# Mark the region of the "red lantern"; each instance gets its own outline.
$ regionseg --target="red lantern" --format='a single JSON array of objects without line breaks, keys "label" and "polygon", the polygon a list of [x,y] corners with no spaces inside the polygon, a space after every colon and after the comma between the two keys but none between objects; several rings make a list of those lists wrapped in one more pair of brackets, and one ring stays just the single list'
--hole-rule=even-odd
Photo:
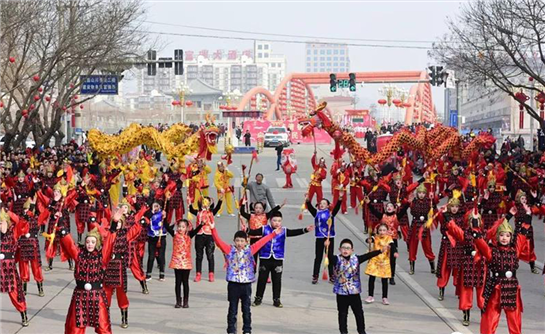
[{"label": "red lantern", "polygon": [[41,88],[40,86],[38,89],[38,92],[42,92],[43,90],[42,86]]},{"label": "red lantern", "polygon": [[412,104],[407,102],[406,102],[402,105],[406,108],[408,108],[412,106]]},{"label": "red lantern", "polygon": [[378,102],[380,105],[384,105],[388,102],[384,99],[379,99]]},{"label": "red lantern", "polygon": [[176,100],[175,100],[173,101],[172,102],[173,107],[174,106],[179,105],[180,102]]},{"label": "red lantern", "polygon": [[530,98],[521,90],[515,94],[515,98],[519,103],[519,127],[521,130],[524,126],[524,103]]},{"label": "red lantern", "polygon": [[189,101],[185,101],[187,102],[185,103],[187,107],[191,107],[193,104],[194,103],[190,100],[187,100]]},{"label": "red lantern", "polygon": [[0,108],[3,108],[4,106],[3,102],[0,101]]},{"label": "red lantern", "polygon": [[39,95],[35,95],[34,97],[34,101],[36,101],[40,100],[40,96]]},{"label": "red lantern", "polygon": [[45,99],[48,103],[51,99],[51,97],[50,96],[46,96]]},{"label": "red lantern", "polygon": [[28,111],[27,109],[23,109],[22,112],[22,116],[26,118],[28,117]]},{"label": "red lantern", "polygon": [[397,99],[393,99],[392,102],[394,105],[398,106],[401,102],[401,100]]},{"label": "red lantern", "polygon": [[13,57],[9,57],[9,59],[10,63],[14,63],[15,62],[15,58]]},{"label": "red lantern", "polygon": [[40,78],[38,75],[34,75],[36,76],[33,76],[33,80],[37,82],[38,80],[39,82]]},{"label": "red lantern", "polygon": [[81,104],[79,105],[80,109],[84,109],[84,106],[85,105]]},{"label": "red lantern", "polygon": [[72,82],[69,86],[72,90],[75,86]]},{"label": "red lantern", "polygon": [[29,109],[33,110],[34,108],[35,110],[35,105],[33,104],[32,103],[29,107]]},{"label": "red lantern", "polygon": [[76,100],[80,97],[78,95],[74,95],[73,99]]},{"label": "red lantern", "polygon": [[66,105],[65,107],[64,105],[62,108],[63,111],[66,111],[67,109]]}]

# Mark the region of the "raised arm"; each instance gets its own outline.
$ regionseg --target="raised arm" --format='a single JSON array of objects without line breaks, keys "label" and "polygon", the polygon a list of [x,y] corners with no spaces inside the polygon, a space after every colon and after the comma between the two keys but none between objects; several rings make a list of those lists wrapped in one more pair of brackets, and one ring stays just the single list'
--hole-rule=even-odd
[{"label": "raised arm", "polygon": [[311,214],[314,218],[316,216],[317,212],[316,208],[313,206],[309,198],[308,200],[307,198],[306,203],[306,207],[307,209]]},{"label": "raised arm", "polygon": [[374,250],[376,251],[372,251],[365,254],[359,255],[357,256],[360,264],[372,258],[381,254],[383,252],[380,250]]},{"label": "raised arm", "polygon": [[213,215],[216,216],[220,209],[222,205],[222,199],[219,199],[217,203],[215,204],[213,209],[212,210]]},{"label": "raised arm", "polygon": [[337,202],[334,208],[333,207],[332,216],[335,217],[339,211],[340,210],[343,198],[341,196],[337,201]]},{"label": "raised arm", "polygon": [[222,240],[221,239],[218,234],[216,229],[214,228],[212,228],[212,236],[215,242],[223,253],[226,254],[227,254],[230,252],[231,248],[229,245]]},{"label": "raised arm", "polygon": [[72,237],[66,230],[62,229],[59,234],[61,247],[68,258],[71,259],[77,260],[79,253],[80,249],[76,245]]},{"label": "raised arm", "polygon": [[307,227],[303,228],[297,229],[287,229],[286,232],[286,236],[289,237],[293,237],[302,235],[308,233],[309,231]]},{"label": "raised arm", "polygon": [[271,218],[272,214],[280,210],[280,205],[277,205],[273,207],[270,211],[266,213],[266,217],[268,221]]},{"label": "raised arm", "polygon": [[198,225],[193,229],[188,232],[189,237],[192,238],[196,235],[197,235],[199,231],[200,231],[203,226],[203,224],[200,224]]},{"label": "raised arm", "polygon": [[255,255],[265,244],[271,240],[277,235],[275,230],[273,233],[271,233],[265,237],[262,238],[257,242],[252,245],[251,246],[251,251],[252,255]]},{"label": "raised arm", "polygon": [[250,220],[251,216],[251,214],[247,213],[246,210],[246,205],[243,203],[240,207],[240,215],[248,221]]}]

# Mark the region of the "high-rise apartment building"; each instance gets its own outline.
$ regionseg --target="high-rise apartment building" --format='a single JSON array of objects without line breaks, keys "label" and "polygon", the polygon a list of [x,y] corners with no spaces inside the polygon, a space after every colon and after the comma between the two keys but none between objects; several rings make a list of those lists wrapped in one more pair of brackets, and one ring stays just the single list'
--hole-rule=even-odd
[{"label": "high-rise apartment building", "polygon": [[330,72],[335,73],[344,72],[348,72],[350,68],[349,50],[347,45],[341,44],[308,43],[307,43],[305,48],[306,66],[306,72]]}]

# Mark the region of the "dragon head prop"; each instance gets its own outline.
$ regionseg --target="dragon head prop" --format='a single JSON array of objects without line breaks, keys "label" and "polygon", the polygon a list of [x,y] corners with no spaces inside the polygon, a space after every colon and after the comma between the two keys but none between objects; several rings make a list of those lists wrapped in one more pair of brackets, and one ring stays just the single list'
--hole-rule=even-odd
[{"label": "dragon head prop", "polygon": [[310,113],[308,117],[300,118],[298,122],[301,127],[302,136],[306,137],[310,136],[314,128],[329,127],[332,125],[330,118],[322,111],[326,108],[327,104],[326,102],[323,102],[318,105],[316,109]]},{"label": "dragon head prop", "polygon": [[205,158],[210,161],[213,154],[217,153],[217,139],[220,131],[218,127],[214,123],[214,117],[209,114],[206,117],[206,124],[201,126],[199,130],[199,146],[198,157]]}]

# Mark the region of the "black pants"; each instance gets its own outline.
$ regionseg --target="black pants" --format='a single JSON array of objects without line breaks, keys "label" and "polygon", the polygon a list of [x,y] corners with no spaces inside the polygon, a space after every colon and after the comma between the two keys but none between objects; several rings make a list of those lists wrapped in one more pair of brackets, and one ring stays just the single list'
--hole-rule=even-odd
[{"label": "black pants", "polygon": [[206,255],[208,262],[209,273],[214,273],[214,258],[215,244],[213,239],[211,235],[200,234],[195,237],[196,262],[196,272],[201,274],[202,270],[202,265],[204,253],[204,249],[206,249]]},{"label": "black pants", "polygon": [[242,283],[228,282],[228,296],[229,306],[227,318],[228,325],[227,329],[227,333],[236,333],[236,328],[238,308],[239,299],[242,305],[243,325],[243,333],[251,333],[251,296],[252,292],[251,283]]},{"label": "black pants", "polygon": [[[368,288],[369,296],[374,296],[374,290],[376,277],[374,276],[369,276]],[[382,286],[382,298],[388,298],[388,278],[381,278]]]},{"label": "black pants", "polygon": [[[315,245],[315,256],[313,272],[313,276],[316,277],[319,275],[320,267],[323,257],[325,251],[325,247],[324,243],[327,238],[316,238]],[[330,244],[328,248],[328,253],[327,255],[329,259],[329,263],[328,267],[329,277],[333,277],[333,260],[334,254],[333,256],[334,246],[334,238],[329,238]]]},{"label": "black pants", "polygon": [[[148,254],[147,269],[146,274],[151,276],[155,259],[155,254],[158,250],[158,260],[160,275],[164,275],[165,269],[165,260],[166,240],[166,236],[161,236],[161,237],[148,237]],[[160,238],[160,248],[157,248],[157,245]]]},{"label": "black pants", "polygon": [[[395,276],[396,259],[394,255],[394,251],[390,251],[390,261],[391,273],[391,277],[394,278]],[[395,249],[396,251],[398,247],[398,240],[397,239],[393,239],[393,244],[395,245]]]},{"label": "black pants", "polygon": [[263,298],[267,283],[268,278],[270,273],[272,277],[273,300],[280,299],[283,267],[283,260],[272,259],[260,259],[259,273],[257,287],[256,297]]},{"label": "black pants", "polygon": [[277,170],[280,169],[281,165],[281,157],[279,154],[277,157],[277,168],[276,168]]},{"label": "black pants", "polygon": [[[254,268],[254,272],[257,272],[257,267],[259,259],[259,252],[257,252],[254,256],[254,260],[255,264]],[[261,238],[261,237],[259,238],[251,238],[250,241],[250,246],[254,244],[260,240]]]},{"label": "black pants", "polygon": [[340,333],[348,333],[348,328],[347,324],[348,316],[348,311],[349,307],[351,308],[356,320],[357,330],[360,334],[365,332],[365,326],[364,313],[360,294],[353,295],[337,295],[337,301],[338,317],[339,329]]},{"label": "black pants", "polygon": [[183,283],[183,295],[184,299],[188,299],[189,295],[189,279],[190,271],[192,270],[186,269],[174,269],[175,277],[175,286],[176,302],[181,301],[181,286]]}]

